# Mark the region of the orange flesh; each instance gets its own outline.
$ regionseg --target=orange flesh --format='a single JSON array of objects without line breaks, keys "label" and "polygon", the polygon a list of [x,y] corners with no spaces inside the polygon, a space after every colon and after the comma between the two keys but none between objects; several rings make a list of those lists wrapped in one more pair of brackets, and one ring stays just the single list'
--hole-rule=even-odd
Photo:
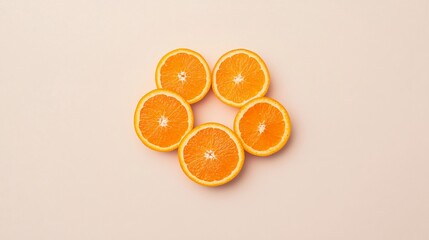
[{"label": "orange flesh", "polygon": [[[254,149],[259,151],[263,151],[268,149],[278,144],[281,140],[285,130],[285,123],[282,115],[280,111],[275,107],[267,103],[258,103],[251,107],[243,116],[240,121],[239,125],[239,129],[241,133],[241,137],[246,144]],[[260,124],[265,124],[265,128],[262,133],[258,132]]]},{"label": "orange flesh", "polygon": [[[227,99],[234,102],[240,103],[254,97],[262,89],[265,82],[265,76],[257,60],[245,54],[240,53],[224,60],[219,67],[218,71],[216,73],[216,81],[219,93]],[[237,84],[234,82],[234,78],[240,75],[240,73],[244,80]]]},{"label": "orange flesh", "polygon": [[[201,130],[189,140],[183,151],[184,161],[187,165],[188,170],[199,179],[209,181],[221,180],[229,176],[236,167],[239,160],[239,153],[236,144],[229,136],[229,135],[222,130],[214,128],[207,128]],[[208,154],[211,149],[216,159],[209,159],[204,156]]]},{"label": "orange flesh", "polygon": [[[199,95],[203,91],[206,84],[206,74],[205,69],[202,63],[194,56],[184,53],[179,53],[169,57],[161,68],[160,71],[161,74],[160,77],[162,88],[173,91],[181,95],[186,100],[190,100],[194,98]],[[186,73],[186,81],[179,81],[179,75],[182,71]]]},{"label": "orange flesh", "polygon": [[[140,112],[140,116],[139,127],[143,136],[151,143],[161,147],[167,147],[179,142],[185,133],[188,127],[188,116],[185,107],[176,99],[172,97],[164,95],[156,95],[145,102]],[[168,119],[168,125],[164,127],[160,126],[159,120],[163,116]]]}]

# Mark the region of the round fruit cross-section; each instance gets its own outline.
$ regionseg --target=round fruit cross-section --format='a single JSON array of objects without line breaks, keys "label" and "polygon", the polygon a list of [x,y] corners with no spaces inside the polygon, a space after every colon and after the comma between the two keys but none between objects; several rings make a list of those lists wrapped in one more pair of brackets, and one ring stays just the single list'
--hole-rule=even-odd
[{"label": "round fruit cross-section", "polygon": [[136,108],[134,118],[134,127],[137,135],[144,144],[151,149],[164,152],[176,149],[182,139],[193,127],[194,120],[192,110],[189,104],[179,95],[173,92],[165,90],[153,90],[141,98]]},{"label": "round fruit cross-section", "polygon": [[179,147],[178,152],[180,164],[184,172],[189,178],[195,182],[205,186],[218,186],[226,183],[232,180],[240,171],[244,162],[244,151],[240,141],[232,130],[218,123],[207,123],[197,127],[185,136]]},{"label": "round fruit cross-section", "polygon": [[215,94],[222,102],[235,107],[240,107],[242,106],[251,100],[265,95],[268,89],[270,82],[270,77],[268,69],[262,58],[253,52],[245,49],[237,49],[226,53],[218,60],[214,68],[212,77],[213,79],[212,87]]},{"label": "round fruit cross-section", "polygon": [[190,49],[180,48],[167,53],[160,61],[157,66],[155,77],[156,79],[156,84],[159,89],[166,89],[177,93],[183,97],[190,104],[197,102],[203,98],[209,91],[211,83],[211,77],[210,70],[206,61],[200,54]]},{"label": "round fruit cross-section", "polygon": [[278,102],[270,98],[263,97],[252,100],[240,109],[236,116],[234,123],[234,130],[241,140],[246,151],[254,155],[261,156],[268,156],[280,150],[285,145],[289,138],[291,131],[291,122],[287,110]]}]

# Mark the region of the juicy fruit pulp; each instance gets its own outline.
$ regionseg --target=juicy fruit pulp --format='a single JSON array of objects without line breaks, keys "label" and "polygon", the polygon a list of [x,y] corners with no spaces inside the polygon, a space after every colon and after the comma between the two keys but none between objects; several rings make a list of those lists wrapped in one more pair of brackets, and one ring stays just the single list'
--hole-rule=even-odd
[{"label": "juicy fruit pulp", "polygon": [[220,100],[229,105],[240,107],[249,101],[255,98],[264,96],[268,89],[270,80],[269,72],[264,62],[257,54],[245,49],[237,49],[224,54],[218,61],[213,72],[213,91]]},{"label": "juicy fruit pulp", "polygon": [[242,142],[246,151],[259,156],[265,156],[273,154],[282,148],[286,143],[290,135],[291,126],[289,116],[285,108],[281,104],[274,100],[269,98],[258,98],[245,105],[239,112],[235,120],[234,128]]},{"label": "juicy fruit pulp", "polygon": [[233,179],[240,171],[244,161],[244,151],[236,135],[229,129],[222,125],[214,123],[207,123],[196,128],[186,135],[179,148],[179,158],[181,166],[186,175],[194,181],[205,186],[216,186],[224,184]]},{"label": "juicy fruit pulp", "polygon": [[143,97],[140,101],[136,109],[135,116],[135,125],[136,133],[145,145],[155,150],[162,151],[171,151],[178,147],[179,144],[184,135],[192,129],[193,125],[193,118],[192,111],[188,103],[181,97],[175,93],[164,90],[154,90]]},{"label": "juicy fruit pulp", "polygon": [[210,71],[208,65],[202,56],[196,52],[188,49],[177,49],[165,55],[159,62],[156,72],[156,83],[158,88],[166,89],[177,93],[183,97],[187,101],[192,104],[202,99],[208,93],[211,83]]}]

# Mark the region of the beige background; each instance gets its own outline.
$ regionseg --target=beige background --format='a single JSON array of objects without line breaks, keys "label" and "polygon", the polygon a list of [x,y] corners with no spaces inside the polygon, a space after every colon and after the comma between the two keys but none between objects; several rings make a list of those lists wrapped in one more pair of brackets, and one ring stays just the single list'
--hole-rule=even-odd
[{"label": "beige background", "polygon": [[[0,0],[0,240],[61,239],[332,239],[429,239],[429,66],[429,1],[399,1],[333,1],[104,1],[35,1]],[[272,157],[260,158],[247,155],[245,167],[237,179],[224,187],[206,188],[194,184],[181,172],[175,152],[165,154],[152,151],[143,146],[134,133],[132,125],[134,107],[141,96],[155,87],[154,73],[157,62],[166,52],[178,47],[188,47],[200,52],[212,67],[220,55],[229,50],[241,47],[256,51],[264,58],[272,74],[272,84],[268,94],[282,102],[290,112],[294,126],[292,138],[284,150]],[[210,93],[204,101],[194,105],[197,125],[209,121],[218,121],[231,127],[237,109],[225,106]]]}]

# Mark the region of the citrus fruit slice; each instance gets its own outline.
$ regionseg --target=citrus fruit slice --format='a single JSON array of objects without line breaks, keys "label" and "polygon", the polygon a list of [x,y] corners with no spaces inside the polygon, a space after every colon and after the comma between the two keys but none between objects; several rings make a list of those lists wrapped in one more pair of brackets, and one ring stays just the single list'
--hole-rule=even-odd
[{"label": "citrus fruit slice", "polygon": [[137,135],[144,144],[151,149],[164,152],[176,149],[182,139],[193,127],[194,120],[192,110],[189,104],[179,95],[173,92],[165,90],[158,89],[150,92],[141,98],[136,108],[134,118],[134,127]]},{"label": "citrus fruit slice", "polygon": [[222,102],[235,107],[240,107],[255,98],[264,96],[269,88],[270,78],[269,72],[265,63],[256,53],[243,49],[237,49],[226,53],[217,62],[213,71],[213,90],[215,94]]},{"label": "citrus fruit slice", "polygon": [[195,182],[205,186],[218,186],[226,183],[232,180],[240,171],[244,162],[244,151],[240,142],[235,133],[227,127],[217,123],[207,123],[197,127],[185,136],[180,145],[178,151],[179,159],[181,167],[184,172],[189,178]]},{"label": "citrus fruit slice", "polygon": [[156,77],[156,84],[158,88],[172,91],[177,93],[187,100],[187,102],[191,104],[199,101],[206,95],[210,88],[211,82],[211,77],[210,70],[207,63],[203,57],[198,53],[189,49],[180,48],[167,53],[160,61],[157,66],[155,77]]},{"label": "citrus fruit slice", "polygon": [[289,138],[291,131],[291,122],[287,110],[278,102],[270,98],[263,97],[252,100],[241,108],[237,114],[234,123],[234,129],[238,136],[241,140],[246,151],[254,155],[261,156],[268,156],[280,150],[285,145]]}]

